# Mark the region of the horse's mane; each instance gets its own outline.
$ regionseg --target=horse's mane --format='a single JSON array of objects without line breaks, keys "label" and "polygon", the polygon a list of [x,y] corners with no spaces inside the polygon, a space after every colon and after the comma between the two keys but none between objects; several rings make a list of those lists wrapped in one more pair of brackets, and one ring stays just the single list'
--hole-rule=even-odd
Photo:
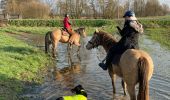
[{"label": "horse's mane", "polygon": [[112,35],[109,33],[107,33],[103,31],[99,31],[98,33],[102,38],[102,42],[106,44],[107,45],[112,45],[116,43],[117,43],[118,40]]},{"label": "horse's mane", "polygon": [[74,30],[74,31],[80,34],[81,30],[82,31],[86,29],[83,27],[81,27]]}]

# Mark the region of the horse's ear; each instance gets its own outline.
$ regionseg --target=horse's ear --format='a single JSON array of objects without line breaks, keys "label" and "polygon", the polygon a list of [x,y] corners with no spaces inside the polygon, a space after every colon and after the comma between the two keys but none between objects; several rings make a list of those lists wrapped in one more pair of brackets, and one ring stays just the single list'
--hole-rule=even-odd
[{"label": "horse's ear", "polygon": [[99,33],[99,30],[97,29],[96,28],[95,33]]}]

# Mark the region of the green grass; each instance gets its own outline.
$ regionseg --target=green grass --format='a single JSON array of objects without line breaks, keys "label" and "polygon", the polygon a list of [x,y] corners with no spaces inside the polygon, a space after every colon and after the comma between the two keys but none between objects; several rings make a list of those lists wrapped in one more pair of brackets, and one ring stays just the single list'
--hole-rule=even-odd
[{"label": "green grass", "polygon": [[18,94],[22,92],[25,83],[40,83],[41,81],[41,77],[38,76],[38,72],[45,67],[45,63],[47,63],[48,59],[44,53],[44,52],[40,50],[37,48],[31,46],[16,39],[9,36],[4,33],[0,32],[0,56],[0,80],[0,100],[11,100],[16,99],[18,98]]},{"label": "green grass", "polygon": [[146,29],[146,35],[148,35],[150,39],[152,39],[158,41],[161,45],[166,46],[169,50],[170,48],[170,29],[168,28],[148,28],[150,29]]},{"label": "green grass", "polygon": [[49,31],[55,29],[54,27],[22,27],[24,26],[19,27],[13,26],[8,26],[10,27],[6,27],[0,28],[0,32],[6,32],[19,34],[25,32],[26,33],[39,34],[44,34]]},{"label": "green grass", "polygon": [[[22,27],[24,26],[19,27],[13,26],[8,26],[10,27],[6,27],[0,28],[0,32],[6,32],[20,34],[25,33],[40,34],[42,35],[48,32],[49,31],[50,31],[54,30],[58,28],[60,29],[62,27]],[[116,26],[114,25],[107,25],[109,26],[97,27],[84,27],[86,28],[86,32],[88,35],[92,35],[96,29],[103,30],[107,32],[112,33],[116,31],[117,31]],[[73,29],[77,29],[79,27],[73,27]]]}]

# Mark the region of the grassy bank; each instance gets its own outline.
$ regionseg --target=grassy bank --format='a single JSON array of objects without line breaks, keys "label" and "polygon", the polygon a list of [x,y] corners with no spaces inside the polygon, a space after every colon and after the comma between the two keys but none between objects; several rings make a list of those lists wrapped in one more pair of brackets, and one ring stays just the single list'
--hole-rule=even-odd
[{"label": "grassy bank", "polygon": [[[62,27],[22,27],[24,26],[18,27],[14,26],[10,26],[8,27],[4,27],[4,28],[0,30],[2,32],[7,32],[11,33],[22,34],[23,32],[27,33],[38,34],[44,34],[48,32],[49,31],[57,29],[59,29]],[[92,35],[94,32],[96,28],[103,30],[107,32],[112,33],[116,31],[116,26],[114,25],[107,25],[109,26],[99,27],[84,27],[86,28],[86,32],[88,35]],[[79,28],[77,27],[73,27],[73,29]]]},{"label": "grassy bank", "polygon": [[[160,44],[169,48],[170,48],[170,38],[169,40],[170,32],[170,28],[169,28],[170,26],[162,27],[158,27],[157,23],[155,26],[156,27],[151,28],[147,27],[144,28],[146,35],[147,35],[152,39],[157,41],[161,43]],[[44,34],[49,31],[52,30],[56,29],[57,28],[61,28],[59,27],[23,27],[9,26],[11,27],[6,27],[0,30],[2,32],[6,32],[15,33],[22,34],[23,32],[37,34]],[[101,29],[99,30],[103,30],[110,33],[116,33],[118,32],[116,28],[116,25],[106,25],[108,26],[99,27],[86,27],[86,32],[88,35],[92,35],[94,32],[96,28]],[[76,29],[75,27],[74,29]],[[153,25],[154,27],[154,24]]]},{"label": "grassy bank", "polygon": [[170,48],[170,28],[149,28],[147,29],[146,30],[146,35],[148,35],[150,39],[158,41],[161,45],[166,46],[169,50]]},{"label": "grassy bank", "polygon": [[9,36],[2,32],[0,32],[0,56],[0,80],[0,100],[11,100],[18,99],[18,94],[22,92],[23,90],[24,84],[40,83],[41,81],[41,77],[38,76],[38,72],[45,67],[45,63],[48,61],[46,56],[43,51],[41,51],[38,49]]}]

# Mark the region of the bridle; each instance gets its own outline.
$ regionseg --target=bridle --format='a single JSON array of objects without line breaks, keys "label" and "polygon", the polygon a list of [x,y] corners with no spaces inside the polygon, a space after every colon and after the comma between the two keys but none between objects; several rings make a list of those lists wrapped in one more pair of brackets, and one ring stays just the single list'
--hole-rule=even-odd
[{"label": "bridle", "polygon": [[95,41],[92,42],[91,40],[87,42],[92,45],[92,48],[98,47],[100,45],[101,41],[98,36],[96,37],[94,38],[96,39],[92,39]]}]

